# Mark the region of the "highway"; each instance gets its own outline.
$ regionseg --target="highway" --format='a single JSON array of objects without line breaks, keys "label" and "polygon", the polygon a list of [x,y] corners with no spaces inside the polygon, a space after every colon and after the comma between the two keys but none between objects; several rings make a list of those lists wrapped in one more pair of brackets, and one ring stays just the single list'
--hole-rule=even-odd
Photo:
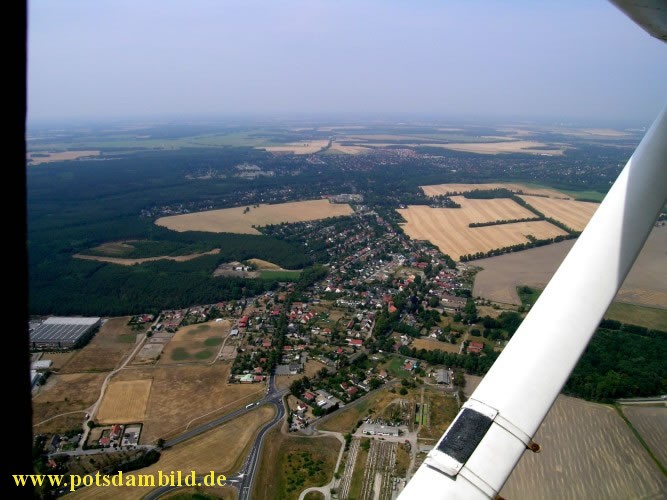
[{"label": "highway", "polygon": [[[265,435],[272,427],[281,422],[285,414],[285,409],[281,398],[288,393],[288,389],[277,390],[275,386],[275,378],[273,374],[269,380],[269,390],[264,398],[249,408],[242,408],[207,423],[201,425],[165,442],[164,448],[170,447],[185,441],[254,410],[261,405],[275,405],[276,413],[271,421],[265,424],[258,433],[247,457],[240,471],[232,476],[227,476],[227,483],[239,489],[238,500],[247,500],[250,496],[255,477],[255,473]],[[179,487],[177,486],[165,486],[154,489],[143,498],[149,500],[154,500]],[[198,482],[203,481],[203,477],[197,477]]]}]

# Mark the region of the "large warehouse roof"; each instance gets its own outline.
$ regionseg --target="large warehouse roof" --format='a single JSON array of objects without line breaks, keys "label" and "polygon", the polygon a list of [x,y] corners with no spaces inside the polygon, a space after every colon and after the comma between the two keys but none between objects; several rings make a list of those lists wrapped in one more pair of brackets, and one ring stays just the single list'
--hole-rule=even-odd
[{"label": "large warehouse roof", "polygon": [[98,317],[89,318],[75,317],[50,317],[40,324],[33,327],[32,321],[30,327],[30,342],[40,344],[55,344],[60,343],[64,345],[70,345],[74,344],[82,337],[92,329],[99,325],[101,319]]}]

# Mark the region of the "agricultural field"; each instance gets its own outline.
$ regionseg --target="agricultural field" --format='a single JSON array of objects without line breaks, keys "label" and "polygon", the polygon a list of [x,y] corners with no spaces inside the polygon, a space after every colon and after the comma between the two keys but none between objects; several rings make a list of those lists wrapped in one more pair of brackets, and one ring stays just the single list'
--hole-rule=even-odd
[{"label": "agricultural field", "polygon": [[520,197],[532,206],[547,216],[557,220],[569,227],[577,231],[583,231],[588,222],[599,206],[597,203],[568,200],[555,199],[533,196],[520,195]]},{"label": "agricultural field", "polygon": [[[512,253],[476,261],[472,261],[467,264],[484,269],[476,274],[472,295],[500,303],[521,305],[515,287],[525,285],[535,288],[544,288],[575,242],[571,240],[531,249],[518,253]],[[664,273],[667,268],[667,226],[654,228],[615,299],[617,301],[661,309],[665,309],[667,302],[667,280]]]},{"label": "agricultural field", "polygon": [[510,141],[500,142],[468,143],[427,144],[413,145],[411,146],[432,147],[436,147],[458,151],[482,154],[488,154],[525,153],[550,156],[562,155],[565,150],[565,146],[548,145],[542,142],[522,140],[514,141]]},{"label": "agricultural field", "polygon": [[526,222],[470,228],[468,224],[476,222],[486,222],[504,219],[508,220],[533,217],[533,213],[509,199],[475,200],[467,199],[461,196],[455,196],[451,198],[462,206],[458,209],[444,208],[433,208],[426,206],[410,206],[396,211],[408,222],[401,225],[406,234],[414,239],[427,240],[439,247],[441,251],[457,259],[464,255],[487,251],[511,245],[529,242],[528,234],[540,240],[567,234],[563,230],[545,221]]},{"label": "agricultural field", "polygon": [[[272,419],[275,411],[272,407],[262,406],[240,418],[235,419],[210,431],[163,451],[160,460],[151,466],[132,472],[134,474],[153,474],[157,476],[158,470],[167,471],[185,470],[194,470],[205,474],[212,470],[218,473],[230,476],[240,468],[255,435],[261,426]],[[140,499],[149,491],[145,488],[127,487],[120,488],[87,487],[76,491],[69,497],[78,498],[111,499],[115,498]]]},{"label": "agricultural field", "polygon": [[28,165],[37,165],[45,163],[57,162],[61,161],[74,160],[81,158],[99,156],[100,151],[89,150],[91,151],[75,151],[53,152],[41,151],[28,153],[27,158]]},{"label": "agricultural field", "polygon": [[667,331],[667,309],[661,309],[618,302],[613,302],[605,314],[605,318],[619,321],[623,323],[641,326],[652,329],[657,330]]},{"label": "agricultural field", "polygon": [[534,439],[542,448],[541,454],[525,453],[500,493],[504,498],[523,499],[600,498],[660,498],[667,489],[667,479],[660,471],[620,416],[610,407],[560,395]]},{"label": "agricultural field", "polygon": [[568,198],[565,194],[557,190],[533,185],[517,183],[494,183],[472,184],[451,183],[445,184],[420,186],[426,196],[433,196],[444,195],[451,192],[463,193],[475,190],[482,190],[505,189],[515,192],[521,192],[527,194],[532,194],[540,196],[546,196],[552,198]]},{"label": "agricultural field", "polygon": [[[81,349],[75,352],[60,368],[60,373],[73,373],[93,371],[98,372],[109,372],[119,365],[125,356],[129,354],[135,346],[136,334],[127,323],[131,317],[118,317],[107,319],[89,343]],[[49,359],[48,353],[43,359]]]},{"label": "agricultural field", "polygon": [[159,361],[160,365],[179,363],[209,363],[214,360],[224,339],[228,336],[231,330],[231,324],[227,319],[219,322],[214,321],[186,326],[179,329],[171,340],[166,345]]},{"label": "agricultural field", "polygon": [[110,263],[119,265],[128,266],[161,260],[171,260],[177,262],[183,262],[195,259],[207,255],[216,255],[220,253],[220,249],[214,249],[207,252],[176,256],[159,256],[133,259],[129,258],[113,257],[78,254],[74,254],[73,257],[79,259],[96,261]]},{"label": "agricultural field", "polygon": [[667,448],[664,443],[667,443],[667,408],[664,404],[660,406],[636,405],[628,404],[619,406],[625,416],[642,437],[648,446],[664,467],[667,467]]},{"label": "agricultural field", "polygon": [[145,416],[147,403],[149,398],[152,382],[151,378],[144,380],[118,381],[113,381],[108,385],[96,416],[97,421],[101,424],[130,423],[143,421]]},{"label": "agricultural field", "polygon": [[261,460],[256,473],[256,480],[252,498],[263,500],[272,500],[276,498],[296,500],[304,489],[313,486],[322,486],[326,484],[332,479],[337,459],[343,443],[331,436],[309,437],[302,437],[290,436],[283,434],[277,428],[266,434]]},{"label": "agricultural field", "polygon": [[419,350],[424,349],[428,351],[436,350],[440,350],[445,352],[454,353],[459,353],[459,345],[446,342],[439,341],[435,339],[429,338],[417,338],[412,341],[411,346]]},{"label": "agricultural field", "polygon": [[266,387],[262,384],[227,384],[231,365],[227,362],[220,362],[212,365],[189,364],[183,365],[157,366],[153,368],[135,368],[123,370],[114,377],[114,381],[153,379],[151,392],[148,400],[140,444],[151,444],[160,438],[168,439],[194,426],[202,424],[262,398]]},{"label": "agricultural field", "polygon": [[223,232],[246,234],[262,234],[254,227],[258,227],[286,222],[298,222],[316,220],[340,216],[350,215],[354,212],[348,204],[335,204],[323,199],[267,205],[263,204],[252,206],[245,206],[164,217],[157,219],[156,224],[179,232],[188,231]]},{"label": "agricultural field", "polygon": [[337,141],[333,141],[331,147],[325,153],[338,153],[355,155],[358,154],[363,154],[373,150],[372,149],[358,145],[344,145]]},{"label": "agricultural field", "polygon": [[[54,374],[50,376],[45,386],[41,387],[37,395],[33,397],[32,404],[33,431],[37,433],[62,432],[75,428],[80,428],[83,421],[85,410],[97,400],[106,374],[102,373],[80,373],[76,374]],[[43,421],[53,418],[47,422]]]},{"label": "agricultural field", "polygon": [[261,149],[273,153],[290,153],[300,155],[314,154],[324,149],[329,144],[329,140],[309,140],[306,141],[276,146],[266,146],[256,147],[257,149]]}]

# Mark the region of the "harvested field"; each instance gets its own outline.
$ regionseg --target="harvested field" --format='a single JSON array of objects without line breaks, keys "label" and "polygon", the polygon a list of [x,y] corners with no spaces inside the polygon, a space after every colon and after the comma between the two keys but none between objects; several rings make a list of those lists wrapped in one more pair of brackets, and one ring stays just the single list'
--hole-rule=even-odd
[{"label": "harvested field", "polygon": [[159,361],[160,365],[188,362],[207,363],[214,359],[219,350],[219,346],[223,339],[227,337],[231,330],[231,323],[227,319],[219,322],[211,321],[204,323],[187,326],[179,329],[171,340],[167,344]]},{"label": "harvested field", "polygon": [[[132,472],[134,474],[151,474],[157,476],[159,470],[164,472],[194,470],[205,475],[211,471],[229,476],[238,471],[259,428],[273,417],[275,410],[268,406],[262,406],[240,418],[235,419],[210,431],[163,451],[160,460],[151,466]],[[139,499],[148,493],[149,489],[136,487],[110,488],[92,486],[80,489],[69,496],[73,498],[112,499],[116,498]]]},{"label": "harvested field", "polygon": [[660,471],[625,423],[615,411],[609,407],[563,396],[559,396],[538,432],[534,440],[542,446],[541,454],[525,453],[500,493],[504,498],[523,499],[612,498],[660,498],[667,489],[667,479]]},{"label": "harvested field", "polygon": [[148,401],[152,383],[151,379],[144,380],[120,381],[112,381],[107,388],[100,406],[96,417],[99,423],[105,424],[142,422],[145,416],[147,401]]},{"label": "harvested field", "polygon": [[516,244],[530,242],[526,235],[531,235],[538,239],[544,239],[566,234],[563,230],[545,221],[526,222],[471,228],[469,224],[475,222],[485,222],[506,219],[515,219],[533,217],[533,214],[510,199],[474,200],[465,199],[460,195],[451,198],[461,205],[460,209],[434,208],[426,206],[410,206],[406,209],[398,209],[397,212],[408,222],[402,225],[404,232],[414,239],[427,240],[439,247],[441,251],[457,259],[464,255],[487,251]]},{"label": "harvested field", "polygon": [[369,148],[358,145],[344,145],[337,142],[333,142],[331,147],[329,148],[327,152],[336,152],[346,154],[351,154],[353,155],[366,153],[372,150]]},{"label": "harvested field", "polygon": [[329,142],[328,140],[310,140],[308,141],[293,143],[277,146],[266,146],[256,147],[256,149],[262,149],[274,153],[292,153],[298,155],[314,154],[325,148]]},{"label": "harvested field", "polygon": [[565,194],[555,189],[543,188],[538,188],[519,183],[494,183],[472,184],[458,184],[445,184],[420,186],[426,196],[437,196],[452,192],[463,193],[477,190],[507,189],[513,192],[522,192],[526,194],[531,194],[553,198],[570,198]]},{"label": "harvested field", "polygon": [[98,398],[102,384],[106,374],[102,373],[81,373],[79,374],[55,374],[50,376],[46,384],[33,399],[32,403],[34,431],[39,433],[54,432],[59,432],[81,427],[84,415],[83,413],[74,413],[58,417],[42,424],[43,421],[59,415],[75,411],[84,410],[93,404]]},{"label": "harvested field", "polygon": [[301,492],[306,488],[312,486],[321,486],[327,483],[332,479],[336,462],[342,443],[337,439],[330,436],[312,437],[300,437],[283,435],[277,428],[266,434],[261,460],[258,466],[255,484],[251,497],[262,500],[285,499],[298,499]]},{"label": "harvested field", "polygon": [[583,231],[588,222],[599,206],[597,203],[568,200],[563,200],[532,196],[523,196],[519,196],[532,206],[547,216],[557,220],[577,231]]},{"label": "harvested field", "polygon": [[667,434],[667,407],[663,406],[631,405],[622,405],[621,410],[639,433],[663,466],[667,467]]},{"label": "harvested field", "polygon": [[[516,290],[517,286],[525,285],[542,289],[548,282],[574,243],[574,239],[542,247],[468,263],[484,269],[476,275],[473,291],[475,297],[479,296],[499,303],[520,304]],[[663,309],[667,309],[667,255],[664,250],[667,246],[667,226],[654,228],[615,299],[617,301],[641,305]]]},{"label": "harvested field", "polygon": [[223,232],[246,234],[262,234],[252,225],[260,227],[271,224],[307,221],[353,214],[352,208],[346,204],[334,204],[324,199],[268,205],[260,205],[256,207],[249,207],[245,206],[165,217],[156,220],[156,224],[179,232],[188,231]]},{"label": "harvested field", "polygon": [[170,260],[178,262],[184,262],[208,255],[217,255],[220,251],[220,249],[214,249],[206,252],[177,256],[159,256],[135,259],[114,257],[96,256],[80,254],[74,254],[73,257],[79,259],[86,260],[90,260],[111,263],[126,266],[161,260]]},{"label": "harvested field", "polygon": [[231,365],[226,362],[219,362],[212,365],[191,364],[183,365],[157,366],[153,368],[135,368],[122,370],[114,377],[114,381],[152,379],[153,383],[147,405],[141,439],[141,444],[149,444],[160,438],[168,439],[182,432],[188,427],[199,425],[237,409],[262,398],[266,387],[262,384],[227,384]]},{"label": "harvested field", "polygon": [[41,151],[28,153],[27,160],[29,165],[38,165],[43,163],[47,163],[70,160],[75,160],[79,158],[98,156],[100,151],[89,150],[85,151],[76,151],[54,152],[47,152]]},{"label": "harvested field", "polygon": [[428,351],[436,350],[438,349],[445,352],[455,353],[459,353],[459,345],[444,342],[429,338],[419,338],[412,341],[411,346],[419,350],[424,349]]},{"label": "harvested field", "polygon": [[68,352],[61,352],[45,353],[41,359],[47,360],[51,360],[53,363],[51,369],[57,372],[61,370],[70,360],[78,352],[72,351]]},{"label": "harvested field", "polygon": [[136,333],[127,324],[131,317],[118,317],[106,320],[99,330],[88,344],[74,354],[70,360],[61,368],[60,373],[96,372],[105,372],[110,371],[120,364],[124,357],[129,354],[135,346]]}]

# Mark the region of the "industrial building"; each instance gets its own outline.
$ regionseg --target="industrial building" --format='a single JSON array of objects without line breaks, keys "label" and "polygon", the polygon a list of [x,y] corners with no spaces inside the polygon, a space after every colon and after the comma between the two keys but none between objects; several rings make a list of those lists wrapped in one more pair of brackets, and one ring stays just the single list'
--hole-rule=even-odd
[{"label": "industrial building", "polygon": [[365,423],[362,429],[362,433],[369,435],[392,436],[399,436],[399,427]]},{"label": "industrial building", "polygon": [[32,349],[48,349],[61,350],[76,348],[85,344],[92,336],[101,324],[101,318],[97,317],[88,318],[82,317],[50,317],[42,322],[34,321],[30,321],[29,326],[30,341]]}]

